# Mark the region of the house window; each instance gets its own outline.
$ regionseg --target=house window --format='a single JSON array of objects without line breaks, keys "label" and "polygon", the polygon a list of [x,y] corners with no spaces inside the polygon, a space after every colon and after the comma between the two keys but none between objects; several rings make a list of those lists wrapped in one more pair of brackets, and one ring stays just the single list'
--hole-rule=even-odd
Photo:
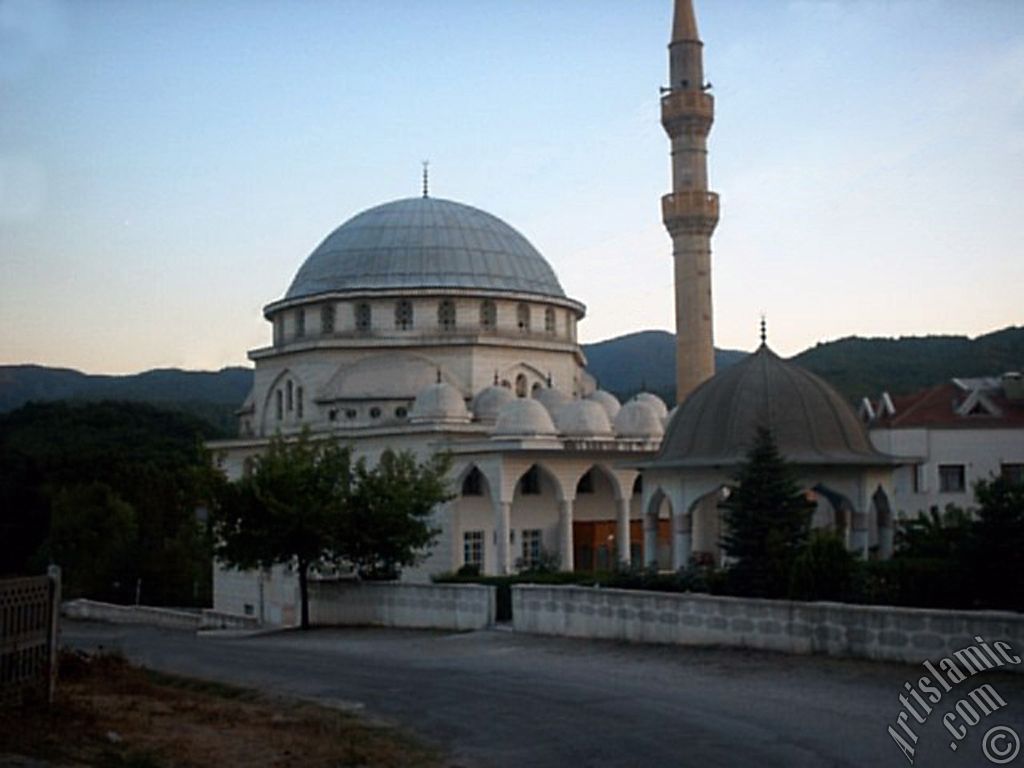
[{"label": "house window", "polygon": [[545,332],[550,335],[554,335],[556,331],[555,309],[549,307],[545,309]]},{"label": "house window", "polygon": [[482,474],[478,468],[473,467],[463,480],[461,496],[483,496],[483,478]]},{"label": "house window", "polygon": [[593,470],[589,470],[579,479],[577,487],[577,494],[594,494],[594,489]]},{"label": "house window", "polygon": [[945,493],[960,493],[964,492],[966,487],[965,478],[965,467],[961,464],[954,465],[939,465],[939,478],[940,492]]},{"label": "house window", "polygon": [[480,325],[482,329],[490,331],[495,329],[497,322],[496,306],[494,300],[484,300],[480,306]]},{"label": "house window", "polygon": [[283,416],[283,394],[280,390],[276,390],[276,417],[278,421],[282,420]]},{"label": "house window", "polygon": [[438,307],[438,322],[441,329],[447,331],[455,330],[456,322],[456,311],[454,301],[447,299],[441,301]]},{"label": "house window", "polygon": [[524,474],[520,480],[520,490],[523,495],[541,495],[540,478],[540,473],[537,466],[533,466]]},{"label": "house window", "polygon": [[1024,485],[1024,463],[1005,463],[1001,465],[1001,475],[1005,482],[1010,485]]},{"label": "house window", "polygon": [[321,335],[328,335],[333,334],[335,330],[336,310],[334,304],[328,304],[321,307]]},{"label": "house window", "polygon": [[919,464],[915,464],[910,467],[912,490],[913,493],[921,493],[923,489],[922,475],[923,467]]},{"label": "house window", "polygon": [[466,565],[476,565],[483,569],[484,561],[484,532],[481,530],[474,530],[463,532],[463,563]]},{"label": "house window", "polygon": [[368,332],[371,328],[371,308],[368,303],[362,302],[355,305],[355,326],[357,331],[362,332]]},{"label": "house window", "polygon": [[542,531],[539,529],[524,529],[521,534],[522,568],[527,570],[539,564],[541,558],[542,542]]},{"label": "house window", "polygon": [[296,388],[296,414],[299,419],[303,419],[304,405],[303,388],[300,386]]},{"label": "house window", "polygon": [[530,331],[530,306],[524,302],[517,305],[517,325],[520,331],[525,333]]},{"label": "house window", "polygon": [[413,326],[413,306],[411,301],[407,300],[401,300],[396,303],[395,310],[395,325],[398,330],[410,330]]},{"label": "house window", "polygon": [[295,334],[296,338],[301,338],[305,336],[305,311],[302,309],[298,309],[295,316],[296,322],[296,327]]}]

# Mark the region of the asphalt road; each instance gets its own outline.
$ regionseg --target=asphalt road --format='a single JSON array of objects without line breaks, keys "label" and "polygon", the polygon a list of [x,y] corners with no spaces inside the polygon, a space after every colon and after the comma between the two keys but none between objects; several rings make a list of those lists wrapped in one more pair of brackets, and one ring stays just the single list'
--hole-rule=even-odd
[{"label": "asphalt road", "polygon": [[[645,646],[538,637],[497,630],[459,634],[371,629],[322,629],[305,633],[292,631],[243,637],[220,634],[201,635],[145,627],[66,622],[63,629],[64,643],[81,648],[119,648],[130,658],[155,669],[222,681],[356,709],[371,717],[405,727],[450,751],[455,765],[528,768],[603,766],[787,766],[905,766],[910,764],[886,731],[900,710],[903,683],[924,673],[912,666],[724,650]],[[913,724],[919,737],[913,766],[988,766],[980,742],[988,727],[1010,724],[1024,739],[1024,675],[977,676],[946,696],[923,725]],[[940,717],[973,687],[988,681],[1009,705],[980,721],[954,752]],[[1010,764],[1024,765],[1024,753]]]}]

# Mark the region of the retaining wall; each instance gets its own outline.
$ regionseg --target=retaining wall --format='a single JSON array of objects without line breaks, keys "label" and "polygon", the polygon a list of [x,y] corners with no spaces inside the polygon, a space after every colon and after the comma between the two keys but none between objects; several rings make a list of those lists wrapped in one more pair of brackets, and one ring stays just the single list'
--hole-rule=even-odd
[{"label": "retaining wall", "polygon": [[[1012,655],[1024,656],[1024,615],[1006,612],[954,611],[829,603],[813,603],[690,594],[678,594],[562,586],[518,585],[512,586],[513,626],[519,632],[655,643],[753,648],[803,654],[814,653],[916,663],[950,656],[956,651],[976,645],[975,636],[983,637],[989,644],[999,640],[1010,644]],[[1024,664],[1006,664],[1003,669],[1024,673]]]},{"label": "retaining wall", "polygon": [[63,615],[70,618],[110,622],[115,623],[145,624],[167,628],[197,630],[201,623],[201,613],[171,609],[143,606],[124,606],[83,599],[64,602],[61,607]]},{"label": "retaining wall", "polygon": [[495,611],[495,587],[471,584],[416,584],[392,582],[309,581],[310,623],[315,626],[373,626],[454,630],[471,630],[485,628],[493,623]]}]

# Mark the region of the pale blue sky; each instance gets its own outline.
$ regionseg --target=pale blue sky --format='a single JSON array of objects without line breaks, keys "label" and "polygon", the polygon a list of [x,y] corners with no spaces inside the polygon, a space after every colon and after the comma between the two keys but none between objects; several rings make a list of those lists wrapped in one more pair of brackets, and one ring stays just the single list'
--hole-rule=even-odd
[{"label": "pale blue sky", "polygon": [[[419,192],[420,159],[431,159],[432,194],[488,209],[522,231],[552,263],[568,293],[589,306],[580,337],[589,342],[644,328],[673,328],[670,242],[660,222],[659,197],[670,189],[667,141],[658,122],[658,87],[666,81],[671,0],[351,0],[347,2],[0,1],[0,363],[35,362],[101,372],[129,372],[156,366],[212,368],[245,362],[245,351],[270,339],[260,308],[282,295],[302,261],[328,232],[361,209]],[[711,139],[710,176],[724,207],[712,249],[717,346],[750,349],[756,344],[758,314],[767,311],[772,345],[784,355],[841,336],[987,332],[1024,319],[1024,1],[1006,0],[697,0],[698,15],[718,113]]]}]

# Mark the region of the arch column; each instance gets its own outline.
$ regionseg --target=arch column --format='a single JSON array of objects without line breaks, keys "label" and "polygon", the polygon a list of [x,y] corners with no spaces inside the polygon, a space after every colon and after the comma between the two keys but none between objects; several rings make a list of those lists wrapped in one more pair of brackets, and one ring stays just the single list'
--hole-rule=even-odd
[{"label": "arch column", "polygon": [[512,571],[512,565],[510,539],[511,502],[496,500],[494,504],[495,522],[494,526],[496,538],[497,564],[497,575],[509,575]]},{"label": "arch column", "polygon": [[643,517],[644,567],[657,567],[657,542],[658,520],[657,511],[652,512],[645,509]]},{"label": "arch column", "polygon": [[560,568],[565,571],[574,571],[573,515],[573,499],[567,500],[559,500],[559,546]]},{"label": "arch column", "polygon": [[672,527],[673,531],[672,548],[672,564],[673,570],[678,570],[687,566],[690,559],[692,548],[692,515],[686,510],[679,512],[673,507]]},{"label": "arch column", "polygon": [[619,565],[631,566],[630,517],[630,498],[617,498],[616,503],[617,507],[616,526],[617,548],[617,560]]},{"label": "arch column", "polygon": [[868,543],[867,514],[853,511],[851,515],[851,524],[849,542],[849,550],[855,553],[866,559],[868,555]]}]

